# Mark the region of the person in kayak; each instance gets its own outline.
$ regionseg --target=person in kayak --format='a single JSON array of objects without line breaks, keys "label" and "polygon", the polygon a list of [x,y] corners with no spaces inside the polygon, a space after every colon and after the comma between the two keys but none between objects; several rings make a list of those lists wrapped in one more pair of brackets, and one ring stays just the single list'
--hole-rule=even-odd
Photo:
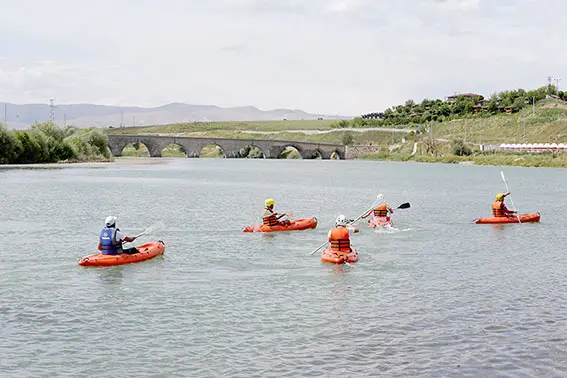
[{"label": "person in kayak", "polygon": [[122,243],[127,242],[132,242],[137,238],[134,236],[125,236],[116,226],[116,217],[112,216],[108,216],[105,220],[105,227],[101,230],[99,238],[98,249],[105,255],[132,254],[140,252],[135,248],[123,249]]},{"label": "person in kayak", "polygon": [[493,217],[504,217],[516,215],[517,211],[513,211],[508,209],[505,204],[504,200],[506,196],[510,195],[510,192],[504,193],[506,194],[498,193],[496,196],[496,200],[492,205],[492,209]]},{"label": "person in kayak", "polygon": [[328,240],[331,244],[331,249],[334,251],[347,253],[351,252],[350,238],[350,234],[359,232],[359,229],[355,227],[348,224],[345,216],[341,214],[336,218],[335,227],[330,230],[328,234]]},{"label": "person in kayak", "polygon": [[281,225],[285,226],[289,226],[292,222],[288,219],[281,221],[279,220],[288,214],[285,213],[281,214],[274,212],[273,208],[276,201],[270,198],[265,200],[265,207],[262,212],[262,219],[264,225],[273,226]]},{"label": "person in kayak", "polygon": [[363,216],[363,218],[367,218],[368,216],[373,215],[378,221],[383,222],[390,222],[390,216],[388,215],[393,213],[393,209],[386,203],[388,202],[384,202],[384,203],[371,210]]}]

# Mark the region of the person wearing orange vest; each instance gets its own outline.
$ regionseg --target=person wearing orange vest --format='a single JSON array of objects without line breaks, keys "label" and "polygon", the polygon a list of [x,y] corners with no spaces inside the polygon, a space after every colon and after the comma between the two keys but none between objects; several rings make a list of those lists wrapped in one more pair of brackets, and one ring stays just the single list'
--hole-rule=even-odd
[{"label": "person wearing orange vest", "polygon": [[388,206],[387,202],[384,202],[384,203],[371,210],[362,217],[365,218],[371,215],[373,215],[378,221],[383,222],[390,222],[390,216],[388,215],[393,213],[393,209],[392,208]]},{"label": "person wearing orange vest", "polygon": [[516,214],[517,212],[518,211],[513,211],[508,209],[504,203],[504,200],[506,196],[510,195],[510,192],[504,193],[506,194],[498,193],[496,196],[496,200],[492,205],[492,211],[493,217],[505,217]]},{"label": "person wearing orange vest", "polygon": [[270,198],[265,200],[265,207],[262,212],[262,218],[263,224],[269,226],[273,226],[282,225],[287,226],[291,224],[291,221],[288,219],[281,221],[279,220],[288,214],[285,213],[281,214],[274,212],[273,208],[276,201]]},{"label": "person wearing orange vest", "polygon": [[336,219],[335,228],[331,229],[328,234],[328,240],[331,244],[331,250],[339,252],[347,253],[351,252],[350,234],[359,232],[358,228],[352,226],[348,224],[344,215],[339,215]]}]

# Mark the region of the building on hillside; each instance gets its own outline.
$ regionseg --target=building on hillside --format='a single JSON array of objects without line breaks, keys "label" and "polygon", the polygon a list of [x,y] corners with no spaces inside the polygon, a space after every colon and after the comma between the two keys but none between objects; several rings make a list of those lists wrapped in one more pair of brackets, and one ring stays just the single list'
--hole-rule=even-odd
[{"label": "building on hillside", "polygon": [[366,119],[384,119],[385,117],[384,113],[382,112],[373,112],[375,113],[370,113],[361,115],[361,118]]},{"label": "building on hillside", "polygon": [[459,93],[461,94],[457,94],[449,96],[446,97],[446,101],[449,102],[453,102],[462,97],[462,98],[466,98],[484,100],[484,96],[480,95],[481,94],[469,93]]}]

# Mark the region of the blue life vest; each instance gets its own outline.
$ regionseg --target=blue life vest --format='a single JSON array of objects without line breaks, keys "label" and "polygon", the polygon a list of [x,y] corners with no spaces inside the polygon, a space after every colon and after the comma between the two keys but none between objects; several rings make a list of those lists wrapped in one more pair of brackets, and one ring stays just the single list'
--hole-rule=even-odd
[{"label": "blue life vest", "polygon": [[116,233],[119,229],[112,227],[104,227],[101,231],[99,238],[101,244],[102,250],[102,254],[107,255],[116,255],[122,253],[122,245],[120,241],[115,241]]}]

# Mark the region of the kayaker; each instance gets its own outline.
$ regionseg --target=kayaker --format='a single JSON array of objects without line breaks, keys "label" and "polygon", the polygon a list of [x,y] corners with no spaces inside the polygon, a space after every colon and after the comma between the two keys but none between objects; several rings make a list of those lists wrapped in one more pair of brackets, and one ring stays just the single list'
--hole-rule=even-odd
[{"label": "kayaker", "polygon": [[331,244],[331,249],[335,251],[342,252],[351,252],[350,238],[350,234],[359,232],[359,229],[355,227],[348,224],[345,216],[341,214],[336,218],[335,227],[329,231],[328,236],[328,240]]},{"label": "kayaker", "polygon": [[513,211],[508,209],[505,204],[504,200],[506,196],[510,195],[510,192],[508,192],[503,194],[499,192],[496,196],[496,200],[492,205],[492,212],[494,217],[506,217],[510,215],[513,215],[517,213],[517,211]]},{"label": "kayaker", "polygon": [[269,226],[275,226],[280,225],[289,226],[292,222],[288,219],[281,221],[279,220],[288,214],[285,213],[281,214],[274,212],[273,208],[276,201],[270,198],[265,200],[265,207],[262,212],[262,216],[263,224]]},{"label": "kayaker", "polygon": [[137,238],[134,236],[125,236],[116,226],[116,222],[117,218],[113,216],[108,216],[105,220],[105,227],[101,231],[99,238],[98,248],[104,255],[131,254],[139,253],[137,249],[133,247],[124,250],[121,243],[128,242],[132,242]]},{"label": "kayaker", "polygon": [[383,222],[390,222],[390,216],[388,215],[393,213],[393,209],[386,203],[388,202],[384,202],[384,203],[371,210],[362,217],[365,218],[371,215],[373,215],[378,221]]}]

